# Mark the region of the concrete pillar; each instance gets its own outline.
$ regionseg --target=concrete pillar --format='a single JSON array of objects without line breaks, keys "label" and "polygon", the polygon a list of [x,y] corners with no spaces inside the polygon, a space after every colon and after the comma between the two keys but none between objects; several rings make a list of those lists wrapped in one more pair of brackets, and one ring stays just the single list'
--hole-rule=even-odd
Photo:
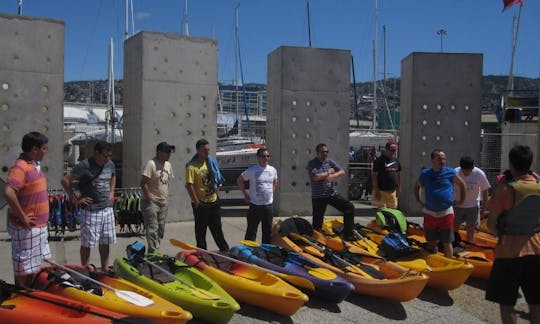
[{"label": "concrete pillar", "polygon": [[[275,211],[280,215],[312,215],[310,181],[305,168],[309,160],[315,157],[315,146],[322,141],[328,145],[331,157],[347,171],[347,155],[349,139],[348,134],[349,129],[350,51],[333,49],[307,48],[283,46],[270,53],[268,58],[267,91],[268,102],[267,125],[267,143],[272,155],[271,163],[277,168],[279,179],[279,190],[274,196]],[[338,191],[346,197],[348,178],[344,177],[338,180]],[[335,215],[336,211],[328,209],[327,214]]]},{"label": "concrete pillar", "polygon": [[217,42],[214,40],[153,32],[143,31],[127,39],[124,44],[124,73],[125,95],[124,114],[123,187],[139,187],[142,169],[148,160],[155,156],[156,145],[163,140],[176,146],[176,152],[170,155],[175,177],[169,185],[170,194],[168,220],[173,221],[193,219],[189,197],[184,187],[185,165],[195,152],[195,142],[201,138],[205,138],[210,142],[215,155],[215,141],[217,132],[216,117],[217,87]]},{"label": "concrete pillar", "polygon": [[[42,163],[42,168],[47,178],[49,188],[60,188],[60,180],[63,174],[63,127],[64,63],[64,22],[56,20],[0,14],[0,41],[1,45],[0,56],[0,179],[5,180],[10,166],[21,152],[21,143],[23,135],[31,131],[38,131],[45,134],[49,139],[49,151]],[[4,219],[7,210],[6,206],[0,210],[0,218]],[[0,228],[4,229],[6,222],[0,222]]]},{"label": "concrete pillar", "polygon": [[402,168],[402,192],[399,198],[399,206],[408,216],[419,216],[421,210],[414,198],[414,185],[423,167],[431,167],[430,153],[434,149],[442,149],[447,154],[447,167],[458,167],[461,156],[468,155],[478,162],[480,149],[482,75],[482,54],[452,53],[421,53],[415,52],[404,58],[401,63],[401,111],[399,149]]}]

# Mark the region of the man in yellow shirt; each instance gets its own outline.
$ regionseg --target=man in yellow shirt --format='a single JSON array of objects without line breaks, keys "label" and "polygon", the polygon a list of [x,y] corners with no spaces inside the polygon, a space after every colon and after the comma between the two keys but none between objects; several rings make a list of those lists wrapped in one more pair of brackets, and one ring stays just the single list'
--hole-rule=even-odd
[{"label": "man in yellow shirt", "polygon": [[219,170],[216,160],[210,154],[210,146],[208,140],[201,139],[196,142],[196,153],[186,166],[185,187],[190,197],[194,214],[196,242],[198,248],[207,249],[206,238],[206,231],[208,227],[220,251],[228,251],[229,247],[223,235],[220,212],[219,187],[223,182],[223,178]]}]

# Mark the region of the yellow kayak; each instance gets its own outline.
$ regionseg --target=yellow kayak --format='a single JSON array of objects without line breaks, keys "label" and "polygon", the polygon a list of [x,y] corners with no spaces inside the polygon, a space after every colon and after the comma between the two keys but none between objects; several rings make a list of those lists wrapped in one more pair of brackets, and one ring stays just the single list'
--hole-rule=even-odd
[{"label": "yellow kayak", "polygon": [[185,250],[177,254],[177,258],[181,259],[187,264],[195,267],[202,272],[215,281],[233,297],[239,301],[264,308],[281,315],[290,316],[297,312],[308,300],[309,297],[296,288],[274,275],[262,270],[247,266],[238,262],[231,261],[222,257],[200,251],[190,250]]},{"label": "yellow kayak", "polygon": [[379,297],[401,302],[416,298],[427,284],[428,278],[423,274],[404,267],[392,262],[377,258],[367,258],[360,260],[353,254],[335,251],[323,244],[316,246],[317,238],[324,237],[321,233],[313,231],[312,236],[295,233],[279,233],[279,223],[275,223],[272,238],[272,243],[298,253],[320,266],[330,270],[342,277],[354,285],[356,293]]},{"label": "yellow kayak", "polygon": [[[428,286],[438,289],[445,290],[452,290],[461,286],[471,275],[474,269],[474,265],[468,259],[458,258],[450,258],[446,257],[441,253],[431,253],[421,247],[419,252],[413,255],[401,257],[396,261],[397,263],[415,270],[425,273],[429,278]],[[368,230],[362,231],[362,234],[368,237],[379,245],[388,231],[378,226],[375,220],[371,220],[367,226]],[[425,242],[425,238],[414,234],[408,237],[421,242]]]},{"label": "yellow kayak", "polygon": [[193,318],[191,313],[149,291],[121,278],[115,277],[103,272],[95,271],[88,271],[85,267],[77,265],[61,266],[79,272],[89,277],[115,289],[120,292],[128,292],[134,296],[140,296],[140,300],[150,300],[152,304],[145,306],[136,305],[127,300],[125,300],[130,298],[122,298],[124,295],[99,286],[94,286],[90,289],[84,287],[88,280],[82,280],[74,274],[67,272],[56,266],[46,267],[41,270],[37,277],[33,288],[46,290],[47,292],[96,306],[113,311],[131,316],[146,318],[160,324],[185,323]]}]

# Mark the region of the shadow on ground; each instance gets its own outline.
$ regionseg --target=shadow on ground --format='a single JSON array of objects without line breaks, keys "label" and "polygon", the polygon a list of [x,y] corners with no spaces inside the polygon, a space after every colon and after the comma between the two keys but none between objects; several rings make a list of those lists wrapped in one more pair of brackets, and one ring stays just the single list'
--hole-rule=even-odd
[{"label": "shadow on ground", "polygon": [[428,287],[427,286],[417,298],[423,301],[429,302],[441,306],[452,306],[454,303],[454,301],[447,291],[440,290]]},{"label": "shadow on ground", "polygon": [[376,297],[356,294],[352,294],[346,299],[351,303],[386,318],[393,320],[403,320],[407,319],[407,314],[405,309],[402,304],[398,302],[390,301],[387,299]]},{"label": "shadow on ground", "polygon": [[280,315],[269,311],[259,307],[243,303],[241,303],[241,309],[237,313],[241,315],[246,317],[253,318],[263,321],[275,323],[292,324],[293,320],[289,317]]}]

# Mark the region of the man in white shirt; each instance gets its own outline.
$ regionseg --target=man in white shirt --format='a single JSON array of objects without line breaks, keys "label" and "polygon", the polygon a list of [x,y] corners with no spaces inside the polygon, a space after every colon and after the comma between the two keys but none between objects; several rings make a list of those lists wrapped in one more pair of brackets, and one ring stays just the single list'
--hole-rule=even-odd
[{"label": "man in white shirt", "polygon": [[[257,157],[258,163],[250,167],[246,170],[238,177],[237,182],[239,188],[243,194],[246,202],[250,204],[247,219],[247,227],[245,239],[255,241],[257,232],[258,224],[262,222],[262,243],[270,243],[272,220],[272,213],[273,193],[277,187],[278,181],[277,172],[275,168],[269,165],[270,154],[267,148],[260,148],[257,152]],[[246,192],[244,182],[249,181],[249,192]]]},{"label": "man in white shirt", "polygon": [[168,211],[168,201],[169,183],[174,176],[172,167],[169,161],[171,153],[175,151],[175,146],[171,145],[166,142],[160,142],[156,148],[156,154],[154,158],[148,161],[142,172],[141,179],[141,187],[142,191],[141,208],[146,231],[146,236],[148,247],[148,252],[152,253],[159,249],[160,243],[164,236],[165,224]]},{"label": "man in white shirt", "polygon": [[476,230],[480,223],[480,212],[485,210],[485,204],[488,199],[488,192],[490,185],[485,173],[479,168],[474,166],[474,161],[471,157],[465,156],[460,159],[460,167],[456,167],[457,174],[462,178],[466,185],[466,197],[464,203],[460,206],[455,208],[454,229],[455,235],[458,235],[461,224],[465,221],[467,234],[467,241],[474,242]]}]

